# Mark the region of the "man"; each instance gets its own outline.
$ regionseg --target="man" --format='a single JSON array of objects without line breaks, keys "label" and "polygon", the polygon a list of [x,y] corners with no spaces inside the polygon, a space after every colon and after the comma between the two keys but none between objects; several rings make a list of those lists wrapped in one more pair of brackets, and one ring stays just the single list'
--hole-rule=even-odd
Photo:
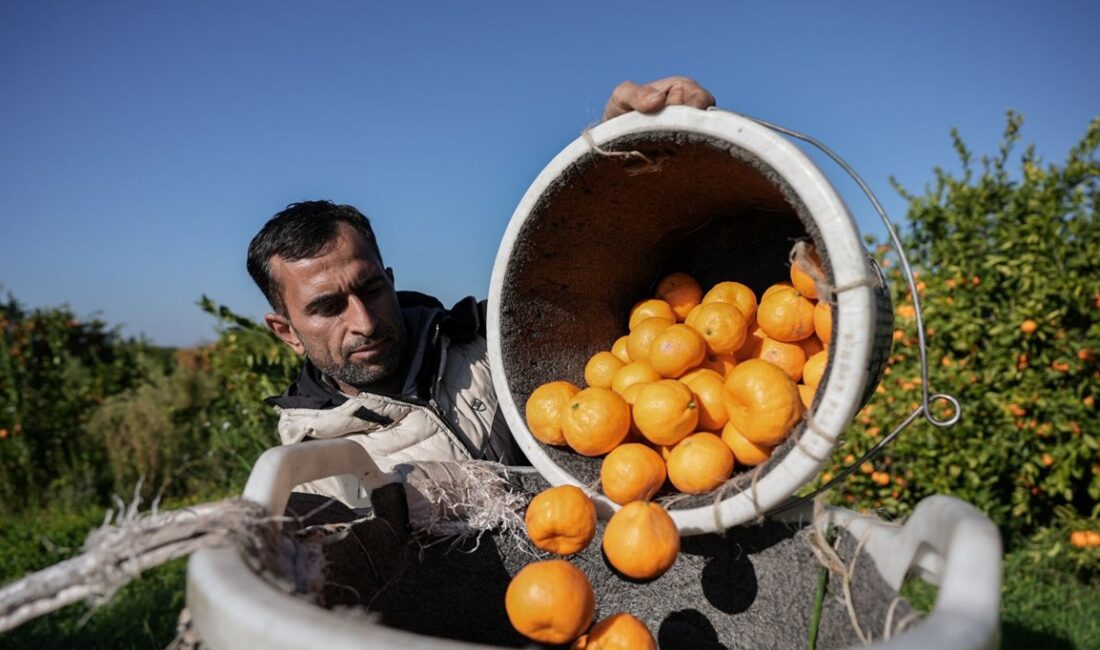
[{"label": "man", "polygon": [[[250,243],[247,269],[274,309],[264,319],[270,329],[305,360],[299,379],[280,396],[268,400],[280,411],[279,432],[284,445],[319,438],[348,437],[362,445],[384,471],[400,463],[430,460],[489,459],[512,465],[523,461],[498,408],[486,352],[484,306],[469,297],[448,310],[438,300],[419,293],[395,291],[393,270],[386,267],[369,221],[354,208],[325,201],[295,203],[271,219]],[[684,104],[703,108],[714,105],[714,97],[689,78],[671,77],[641,85],[626,81],[616,87],[605,108],[604,120],[634,110],[653,113],[667,105]],[[337,498],[352,507],[363,504],[366,496],[354,477],[331,477],[297,489]]]}]

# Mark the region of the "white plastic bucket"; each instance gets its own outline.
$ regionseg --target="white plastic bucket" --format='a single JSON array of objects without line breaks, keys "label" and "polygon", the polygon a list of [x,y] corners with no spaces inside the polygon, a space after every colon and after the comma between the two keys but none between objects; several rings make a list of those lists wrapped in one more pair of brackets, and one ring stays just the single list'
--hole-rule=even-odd
[{"label": "white plastic bucket", "polygon": [[[496,258],[489,293],[488,342],[496,389],[505,419],[532,465],[552,484],[598,485],[600,460],[542,444],[531,435],[524,418],[525,400],[539,384],[564,379],[582,387],[585,361],[626,332],[625,314],[669,271],[689,271],[706,287],[723,280],[740,280],[760,294],[768,285],[788,278],[787,254],[796,238],[811,238],[822,256],[829,285],[835,288],[830,362],[809,414],[751,482],[744,474],[719,495],[704,495],[669,506],[682,535],[709,532],[748,522],[784,501],[818,475],[847,426],[876,385],[889,349],[892,317],[881,274],[870,260],[848,208],[815,164],[787,139],[749,119],[728,112],[671,106],[655,116],[630,113],[599,125],[561,151],[534,180],[512,216]],[[618,506],[594,492],[600,516],[609,516]]]}]

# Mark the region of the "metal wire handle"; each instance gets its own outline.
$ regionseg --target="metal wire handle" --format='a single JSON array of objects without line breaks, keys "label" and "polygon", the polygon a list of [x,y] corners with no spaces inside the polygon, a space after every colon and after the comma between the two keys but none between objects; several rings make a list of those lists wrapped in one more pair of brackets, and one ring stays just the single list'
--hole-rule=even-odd
[{"label": "metal wire handle", "polygon": [[[825,154],[844,170],[857,184],[871,202],[887,230],[895,251],[898,255],[914,306],[920,355],[922,400],[916,409],[885,437],[850,465],[846,467],[832,479],[814,491],[801,497],[795,497],[772,509],[768,513],[782,512],[812,499],[834,486],[855,471],[860,465],[876,455],[886,446],[895,440],[899,434],[921,415],[931,424],[941,429],[953,426],[961,419],[961,405],[956,397],[943,393],[930,394],[929,385],[926,341],[919,295],[917,291],[916,284],[906,253],[894,227],[883,208],[870,188],[853,168],[828,147],[813,137],[755,117],[711,106],[710,110],[723,111],[748,119],[774,131],[803,141],[815,147]],[[931,412],[930,404],[937,401],[947,402],[953,411],[947,418],[939,419]]]}]

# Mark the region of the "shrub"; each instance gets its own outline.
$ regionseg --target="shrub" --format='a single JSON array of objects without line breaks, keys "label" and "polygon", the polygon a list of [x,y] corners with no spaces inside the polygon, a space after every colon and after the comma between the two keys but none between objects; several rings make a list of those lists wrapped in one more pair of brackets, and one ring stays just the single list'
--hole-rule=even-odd
[{"label": "shrub", "polygon": [[[952,137],[963,167],[960,176],[936,168],[934,184],[920,197],[894,184],[909,202],[908,227],[902,237],[915,271],[929,347],[930,389],[956,395],[964,405],[961,423],[943,431],[919,420],[869,466],[849,476],[845,502],[903,515],[923,497],[933,493],[951,494],[971,502],[991,516],[1007,532],[1025,534],[1052,523],[1056,505],[1087,516],[1100,501],[1100,421],[1096,406],[1100,384],[1100,208],[1098,199],[1100,119],[1094,121],[1063,164],[1043,165],[1030,146],[1020,158],[1020,174],[1009,173],[1009,161],[1023,120],[1009,112],[1003,143],[997,156],[983,157],[977,171],[972,155],[956,132]],[[838,472],[848,454],[859,456],[918,406],[922,389],[914,307],[895,258],[880,246],[875,255],[887,270],[898,315],[892,353],[876,398],[860,413],[830,471]],[[889,484],[875,484],[872,472],[889,475]]]}]

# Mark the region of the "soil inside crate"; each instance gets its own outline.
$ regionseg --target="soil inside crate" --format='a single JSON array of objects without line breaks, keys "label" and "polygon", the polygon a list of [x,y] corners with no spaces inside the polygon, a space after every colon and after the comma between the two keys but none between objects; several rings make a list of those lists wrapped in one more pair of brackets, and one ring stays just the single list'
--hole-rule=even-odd
[{"label": "soil inside crate", "polygon": [[[568,558],[587,574],[596,594],[597,620],[620,611],[630,612],[646,623],[662,649],[773,648],[806,647],[821,567],[810,547],[810,527],[774,522],[735,528],[724,532],[683,538],[680,558],[668,573],[651,582],[636,582],[620,576],[608,565],[600,549],[602,521],[594,541],[582,552]],[[327,583],[322,600],[327,607],[350,607],[369,614],[377,623],[418,634],[506,647],[539,647],[512,630],[504,609],[504,597],[510,578],[526,564],[550,556],[507,534],[492,532],[464,541],[415,538],[408,531],[403,488],[395,485],[374,493],[375,518],[357,523],[343,541],[325,546]],[[850,584],[854,610],[863,631],[881,640],[891,604],[899,595],[880,578],[870,557],[860,554]],[[818,633],[818,648],[835,648],[861,644],[842,598],[841,579],[830,575]],[[333,507],[318,511],[316,501],[292,499],[291,512],[313,514],[302,526],[356,517],[350,510]],[[532,496],[548,486],[538,474],[528,471],[508,474],[514,488]],[[839,531],[840,556],[850,565],[858,541]],[[895,626],[913,610],[902,600],[891,615]]]}]

